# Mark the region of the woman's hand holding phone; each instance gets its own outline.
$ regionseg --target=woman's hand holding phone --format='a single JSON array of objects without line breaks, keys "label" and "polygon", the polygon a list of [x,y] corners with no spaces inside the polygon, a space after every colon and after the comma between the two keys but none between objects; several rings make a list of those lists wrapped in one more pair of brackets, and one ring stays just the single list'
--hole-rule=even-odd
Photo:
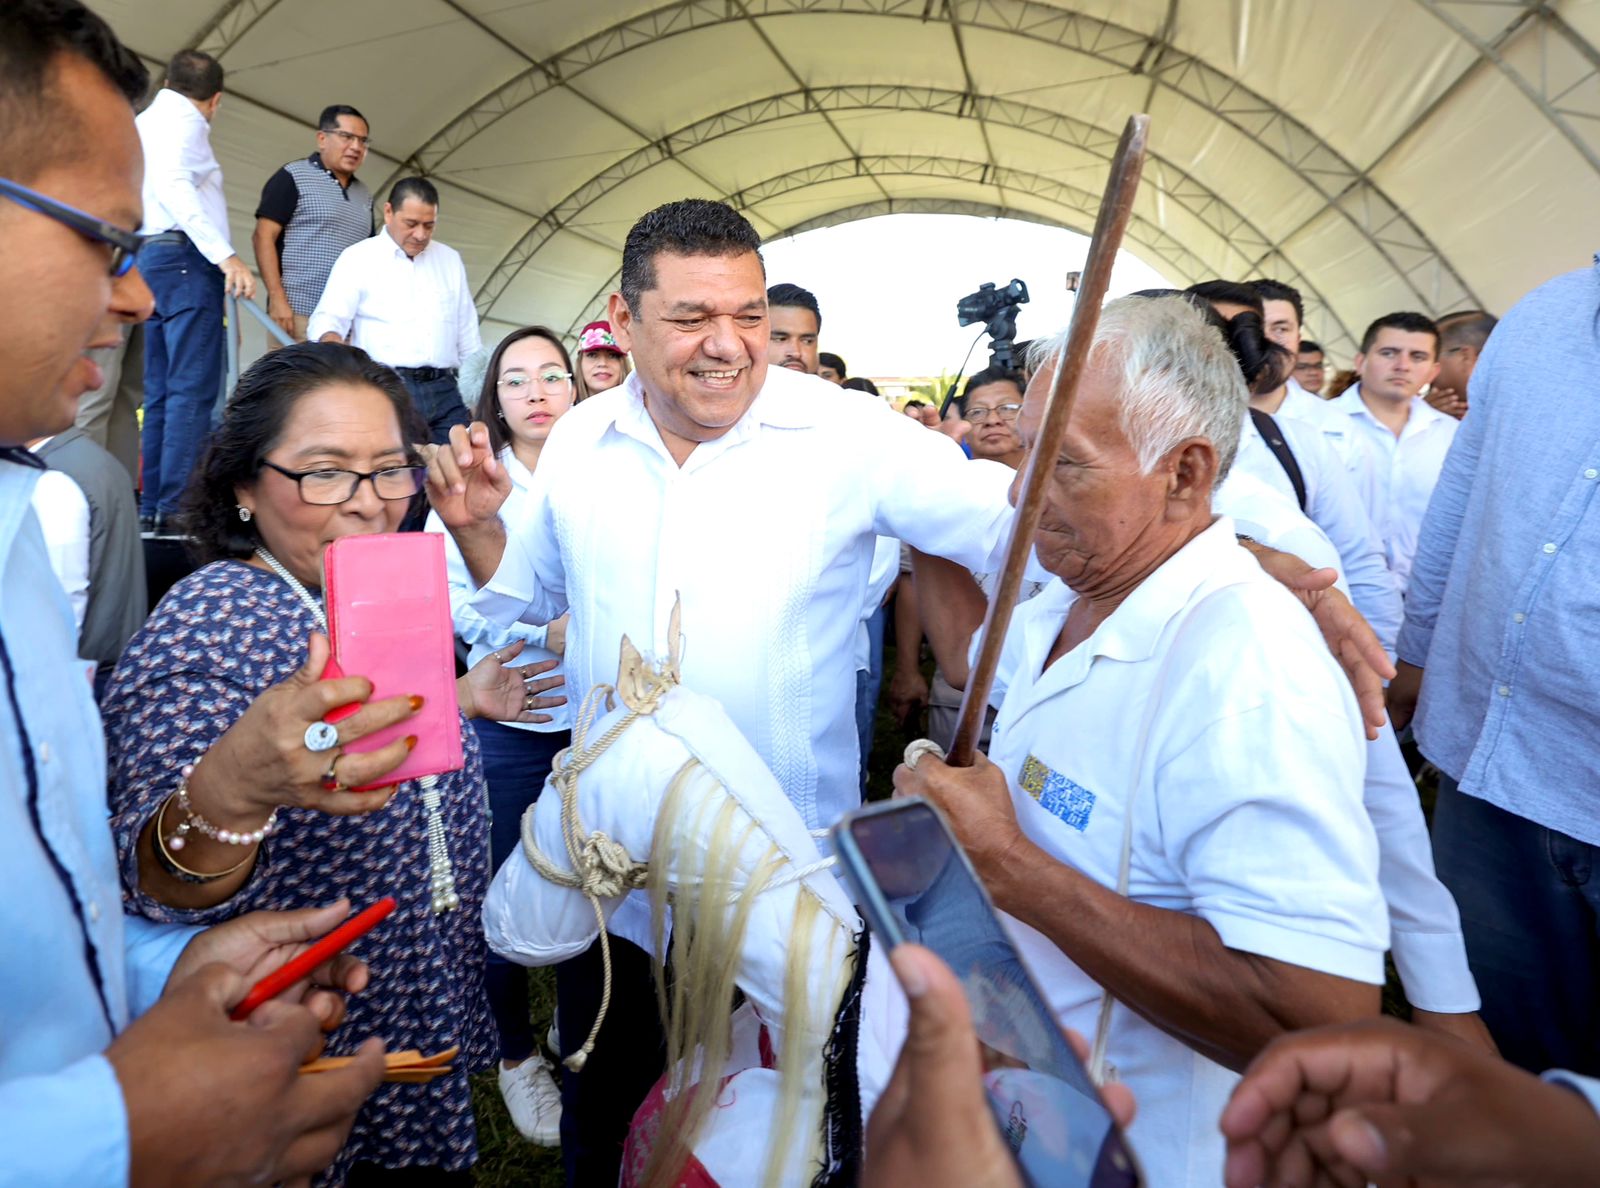
[{"label": "woman's hand holding phone", "polygon": [[[321,680],[330,655],[327,637],[315,631],[310,635],[306,663],[286,680],[266,690],[252,702],[241,718],[208,750],[189,780],[190,795],[198,811],[221,829],[256,830],[271,811],[280,806],[306,808],[334,815],[357,815],[383,809],[394,792],[394,786],[358,793],[347,789],[377,781],[400,764],[414,746],[403,737],[372,752],[341,754],[340,747],[414,716],[421,700],[401,695],[366,704],[337,723],[337,748],[313,752],[306,744],[306,729],[337,708],[365,701],[372,693],[371,683],[358,675]],[[322,780],[331,767],[341,788],[327,789]]]}]

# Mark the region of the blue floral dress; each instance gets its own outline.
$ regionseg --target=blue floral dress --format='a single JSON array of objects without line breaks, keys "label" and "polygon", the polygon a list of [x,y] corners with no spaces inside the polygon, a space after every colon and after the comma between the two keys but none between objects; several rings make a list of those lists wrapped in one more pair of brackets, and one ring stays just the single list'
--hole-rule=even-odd
[{"label": "blue floral dress", "polygon": [[103,707],[112,777],[111,812],[129,910],[155,921],[209,924],[257,909],[297,909],[347,897],[357,911],[387,894],[398,899],[397,910],[351,950],[371,965],[371,984],[349,1000],[347,1019],[328,1039],[328,1055],[348,1054],[369,1036],[382,1037],[391,1051],[414,1048],[430,1053],[459,1043],[453,1073],[427,1084],[383,1084],[361,1110],[344,1151],[322,1181],[339,1183],[354,1162],[466,1169],[477,1156],[468,1075],[491,1065],[498,1050],[484,987],[486,949],[480,913],[489,876],[487,802],[475,732],[462,723],[466,766],[438,781],[460,907],[442,915],[432,913],[425,813],[417,783],[404,783],[385,809],[367,816],[339,817],[302,809],[280,809],[278,832],[262,846],[253,874],[230,900],[205,910],[176,909],[157,902],[139,889],[137,843],[142,828],[177,785],[181,766],[196,762],[266,688],[287,678],[303,664],[308,634],[318,627],[310,612],[279,577],[237,561],[217,561],[172,588],[126,649],[115,671]]}]

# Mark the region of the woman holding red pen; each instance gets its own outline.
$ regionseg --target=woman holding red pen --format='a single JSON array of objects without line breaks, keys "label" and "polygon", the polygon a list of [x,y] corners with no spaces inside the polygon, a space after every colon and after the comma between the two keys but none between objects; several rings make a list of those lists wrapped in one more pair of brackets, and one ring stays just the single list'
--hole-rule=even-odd
[{"label": "woman holding red pen", "polygon": [[[321,560],[328,542],[346,535],[395,531],[420,487],[410,443],[425,437],[394,373],[343,344],[300,344],[271,353],[246,371],[190,487],[188,529],[206,565],[173,588],[123,654],[103,706],[112,765],[112,813],[130,910],[155,920],[210,923],[254,909],[302,906],[344,896],[360,909],[393,895],[395,911],[351,947],[371,968],[370,986],[350,999],[347,1024],[329,1038],[328,1055],[352,1052],[361,1036],[381,1036],[392,1050],[461,1048],[450,1073],[428,1084],[384,1084],[363,1108],[327,1183],[386,1183],[401,1171],[435,1186],[469,1182],[477,1144],[467,1075],[493,1064],[497,1046],[484,989],[485,945],[479,915],[489,873],[487,806],[479,754],[467,717],[533,722],[561,699],[544,697],[546,665],[507,668],[520,646],[487,657],[457,684],[466,765],[427,790],[415,781],[361,793],[350,789],[381,782],[410,749],[404,738],[369,753],[346,752],[347,744],[416,713],[415,697],[366,702],[372,688],[359,674],[321,681],[328,652],[321,598]],[[365,701],[360,711],[332,726],[323,720],[330,709]]]}]

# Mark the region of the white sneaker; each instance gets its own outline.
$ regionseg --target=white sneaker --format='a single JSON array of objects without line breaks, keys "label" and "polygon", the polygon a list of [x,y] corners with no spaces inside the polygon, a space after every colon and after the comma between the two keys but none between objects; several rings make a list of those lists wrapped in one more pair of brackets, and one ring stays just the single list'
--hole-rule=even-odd
[{"label": "white sneaker", "polygon": [[515,1068],[507,1069],[502,1066],[498,1072],[499,1088],[515,1127],[523,1137],[536,1144],[547,1147],[558,1147],[560,1143],[561,1100],[548,1063],[542,1053],[535,1053]]}]

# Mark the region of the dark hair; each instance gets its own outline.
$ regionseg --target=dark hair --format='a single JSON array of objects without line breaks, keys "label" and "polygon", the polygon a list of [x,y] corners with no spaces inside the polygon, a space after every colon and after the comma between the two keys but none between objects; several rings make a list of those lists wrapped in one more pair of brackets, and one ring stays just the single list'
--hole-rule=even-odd
[{"label": "dark hair", "polygon": [[1215,279],[1191,285],[1185,292],[1201,297],[1208,301],[1239,305],[1252,310],[1259,314],[1264,314],[1263,297],[1250,285],[1238,282]]},{"label": "dark hair", "polygon": [[[1288,350],[1265,336],[1263,315],[1254,307],[1226,319],[1214,308],[1213,300],[1234,304],[1251,304],[1226,295],[1215,297],[1196,291],[1203,287],[1219,293],[1221,286],[1232,286],[1232,282],[1212,281],[1182,291],[1170,289],[1152,289],[1135,292],[1131,296],[1149,298],[1178,296],[1188,300],[1221,335],[1240,367],[1250,393],[1255,396],[1268,393],[1283,385],[1293,369],[1295,359]],[[1254,295],[1246,286],[1236,286],[1245,289],[1247,295]]]},{"label": "dark hair", "polygon": [[931,407],[930,402],[920,399],[914,398],[906,401],[902,406],[902,412],[905,409],[914,409],[918,408]]},{"label": "dark hair", "polygon": [[423,176],[408,176],[398,180],[391,189],[387,201],[391,208],[397,211],[409,198],[415,198],[424,204],[436,207],[440,204],[437,188]]},{"label": "dark hair", "polygon": [[846,363],[842,357],[832,352],[819,352],[818,359],[819,367],[828,367],[836,372],[842,382],[847,376]]},{"label": "dark hair", "polygon": [[1306,339],[1302,339],[1299,346],[1299,354],[1313,353],[1326,354],[1321,344],[1312,340]]},{"label": "dark hair", "polygon": [[256,481],[266,454],[277,444],[291,412],[302,397],[331,384],[363,384],[381,391],[393,405],[409,461],[417,461],[412,444],[428,440],[428,431],[395,371],[371,359],[363,350],[338,343],[299,343],[266,353],[243,373],[193,472],[183,498],[182,517],[194,559],[201,565],[224,558],[247,558],[261,543],[254,522],[243,522],[237,517],[235,488]]},{"label": "dark hair", "polygon": [[770,286],[767,290],[768,307],[786,307],[807,309],[814,314],[819,332],[822,320],[819,305],[813,293],[793,283],[783,282]]},{"label": "dark hair", "polygon": [[1303,326],[1305,321],[1303,300],[1299,291],[1292,286],[1274,279],[1262,278],[1248,282],[1251,288],[1265,301],[1272,300],[1287,302],[1292,306],[1295,312],[1297,325]]},{"label": "dark hair", "polygon": [[[22,183],[32,179],[46,167],[81,148],[81,137],[60,135],[62,121],[71,118],[72,110],[57,87],[55,65],[58,54],[73,54],[90,62],[132,105],[142,99],[150,78],[139,58],[120,42],[105,21],[76,0],[6,0],[0,7],[0,174]],[[52,121],[57,126],[47,134],[45,129]]]},{"label": "dark hair", "polygon": [[1410,333],[1423,333],[1431,335],[1435,341],[1435,357],[1438,358],[1441,335],[1438,325],[1426,315],[1412,311],[1401,311],[1383,315],[1368,326],[1361,339],[1360,353],[1364,355],[1370,350],[1382,329],[1391,328]]},{"label": "dark hair", "polygon": [[217,59],[198,49],[182,49],[171,58],[166,71],[165,86],[186,97],[198,101],[208,100],[223,90],[224,71]]},{"label": "dark hair", "polygon": [[967,381],[958,403],[962,414],[966,412],[968,400],[973,391],[988,384],[1004,382],[1014,384],[1020,396],[1026,389],[1027,381],[1022,371],[998,367],[988,367],[973,374]]},{"label": "dark hair", "polygon": [[874,382],[866,377],[858,376],[850,376],[842,381],[841,388],[859,391],[876,396],[881,395]]},{"label": "dark hair", "polygon": [[338,130],[338,119],[342,116],[349,116],[360,120],[370,128],[370,123],[360,111],[352,106],[340,104],[326,106],[322,111],[318,120],[318,131],[333,131]]},{"label": "dark hair", "polygon": [[664,252],[682,256],[737,256],[752,251],[760,262],[761,237],[747,219],[725,203],[690,197],[665,204],[645,213],[631,228],[625,241],[619,289],[626,305],[637,317],[643,292],[654,288],[657,282],[653,259]]},{"label": "dark hair", "polygon": [[1480,353],[1498,322],[1496,317],[1482,310],[1466,310],[1454,312],[1438,319],[1437,328],[1440,338],[1440,352],[1460,346],[1471,346]]},{"label": "dark hair", "polygon": [[571,357],[560,337],[553,331],[541,325],[518,328],[506,335],[496,346],[487,363],[480,393],[472,412],[473,419],[482,422],[487,426],[493,451],[498,455],[512,440],[503,418],[498,396],[499,371],[504,354],[513,344],[526,339],[536,337],[546,340],[558,350],[565,370],[574,375],[574,404],[577,396],[576,374]]}]

